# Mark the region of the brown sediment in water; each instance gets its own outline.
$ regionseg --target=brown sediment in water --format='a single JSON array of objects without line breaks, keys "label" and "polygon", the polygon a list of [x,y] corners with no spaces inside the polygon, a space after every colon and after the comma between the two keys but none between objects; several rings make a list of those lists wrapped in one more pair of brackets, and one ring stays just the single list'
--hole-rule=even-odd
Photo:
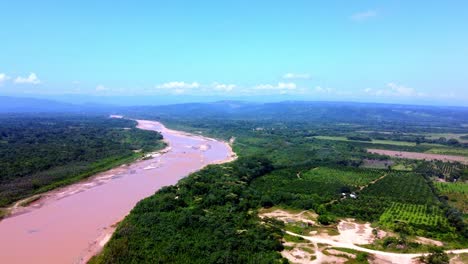
[{"label": "brown sediment in water", "polygon": [[43,194],[39,200],[33,202],[25,207],[18,206],[13,209],[11,215],[0,222],[0,263],[85,263],[90,257],[99,252],[111,236],[118,222],[122,220],[135,205],[140,200],[153,194],[162,187],[175,184],[179,180],[191,173],[200,169],[209,164],[217,164],[234,160],[236,156],[228,143],[208,138],[168,129],[158,122],[142,120],[138,120],[138,127],[142,129],[160,131],[169,147],[159,155],[153,154],[151,158],[142,160],[104,172],[78,183]]}]

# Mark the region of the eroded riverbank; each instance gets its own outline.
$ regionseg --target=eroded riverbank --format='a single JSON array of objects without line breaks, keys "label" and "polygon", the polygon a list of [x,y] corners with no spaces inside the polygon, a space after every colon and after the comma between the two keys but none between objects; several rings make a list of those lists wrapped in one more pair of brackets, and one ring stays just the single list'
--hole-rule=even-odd
[{"label": "eroded riverbank", "polygon": [[230,146],[225,142],[168,129],[158,122],[142,120],[138,120],[138,127],[142,129],[160,131],[169,146],[161,153],[153,153],[149,159],[141,160],[126,166],[122,166],[97,175],[85,181],[44,194],[41,199],[35,201],[24,208],[17,208],[13,214],[0,222],[0,263],[82,263],[101,249],[112,233],[116,224],[130,211],[139,200],[151,195],[161,187],[174,184],[180,179],[195,171],[200,169],[209,164],[221,163],[233,160],[235,156]]}]

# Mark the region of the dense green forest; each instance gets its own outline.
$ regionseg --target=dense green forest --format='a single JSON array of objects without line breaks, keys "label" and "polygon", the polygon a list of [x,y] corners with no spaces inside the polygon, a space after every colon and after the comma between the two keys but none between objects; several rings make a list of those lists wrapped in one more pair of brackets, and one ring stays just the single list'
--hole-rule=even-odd
[{"label": "dense green forest", "polygon": [[[264,104],[229,102],[169,106],[118,108],[119,112],[129,117],[161,121],[171,128],[227,140],[234,139],[233,147],[240,159],[228,164],[212,165],[187,177],[174,186],[163,188],[154,195],[140,202],[117,228],[115,233],[100,255],[96,256],[91,263],[278,263],[286,261],[279,253],[291,239],[283,230],[292,230],[291,226],[275,219],[259,217],[259,212],[269,207],[311,212],[318,215],[316,228],[321,227],[332,230],[340,219],[351,217],[361,221],[370,221],[375,228],[389,231],[396,235],[379,240],[368,247],[399,252],[411,252],[429,249],[411,239],[421,236],[437,239],[445,243],[445,247],[468,247],[468,207],[465,201],[468,176],[468,165],[456,162],[414,160],[368,153],[367,149],[397,150],[421,153],[468,156],[468,110],[463,108],[339,103],[321,103],[291,102]],[[162,146],[160,134],[135,129],[135,122],[121,119],[110,119],[93,115],[67,115],[53,114],[43,117],[25,114],[16,115],[2,115],[0,122],[0,145],[9,147],[1,149],[2,169],[0,187],[2,202],[7,204],[22,197],[85,177],[103,168],[107,168],[135,158],[135,150],[151,150]]]},{"label": "dense green forest", "polygon": [[[366,148],[375,148],[427,153],[435,148],[446,151],[456,149],[467,151],[467,145],[461,141],[467,132],[466,117],[458,113],[432,123],[422,115],[411,113],[416,118],[400,118],[406,111],[389,114],[382,109],[372,110],[360,109],[362,116],[344,121],[337,112],[331,120],[323,117],[317,122],[305,118],[311,109],[301,108],[305,114],[300,118],[300,106],[292,111],[291,118],[260,113],[256,116],[227,107],[231,112],[222,117],[208,106],[193,105],[191,110],[174,107],[159,107],[160,111],[150,111],[146,108],[127,112],[130,116],[159,120],[173,128],[224,139],[235,138],[234,149],[240,157],[239,161],[230,164],[211,166],[187,177],[176,186],[165,189],[142,201],[119,226],[116,233],[101,255],[94,259],[92,263],[135,263],[139,261],[179,263],[255,263],[281,261],[274,253],[282,247],[278,244],[283,223],[272,219],[260,220],[257,216],[260,208],[278,207],[311,211],[319,214],[319,221],[324,225],[332,225],[341,218],[350,217],[370,222],[379,227],[401,235],[397,238],[389,237],[383,243],[384,249],[400,251],[424,249],[420,244],[408,241],[406,237],[423,236],[439,239],[454,247],[466,247],[468,243],[466,212],[461,208],[452,205],[433,183],[434,179],[463,182],[467,176],[466,164],[409,160],[367,153]],[[272,165],[251,178],[247,161],[255,162],[259,159]],[[388,120],[366,118],[376,111],[384,116],[390,116]],[[248,241],[253,252],[245,248],[244,241]],[[193,109],[204,109],[200,114]],[[448,141],[455,136],[461,139]],[[422,109],[428,113],[438,112]],[[345,105],[343,112],[350,108]],[[275,112],[288,111],[280,109]]]},{"label": "dense green forest", "polygon": [[182,180],[175,186],[163,188],[157,194],[139,203],[119,226],[112,239],[102,254],[92,260],[91,263],[280,263],[281,257],[277,251],[282,249],[281,239],[282,233],[278,222],[271,220],[261,222],[258,216],[250,211],[251,201],[247,195],[250,183],[255,179],[274,169],[269,161],[261,158],[250,157],[240,159],[230,164],[219,166],[211,166]]},{"label": "dense green forest", "polygon": [[26,114],[2,114],[0,118],[0,178],[0,206],[5,206],[19,199],[75,181],[98,172],[132,160],[142,154],[134,152],[140,150],[144,152],[164,147],[160,133],[137,129],[135,121],[120,119],[112,119],[105,116],[69,114],[50,114],[46,115]]}]

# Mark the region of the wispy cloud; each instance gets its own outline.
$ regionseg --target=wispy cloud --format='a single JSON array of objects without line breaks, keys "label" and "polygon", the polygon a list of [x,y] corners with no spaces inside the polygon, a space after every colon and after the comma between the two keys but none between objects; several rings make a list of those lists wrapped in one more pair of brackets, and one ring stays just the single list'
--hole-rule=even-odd
[{"label": "wispy cloud", "polygon": [[364,90],[365,93],[376,96],[393,97],[420,97],[425,96],[425,94],[417,91],[416,89],[402,85],[391,82],[389,83],[388,83],[386,87],[382,89],[376,89],[368,88]]},{"label": "wispy cloud", "polygon": [[350,18],[354,21],[364,21],[375,17],[378,16],[378,12],[374,10],[366,10],[368,11],[360,12],[352,14]]},{"label": "wispy cloud", "polygon": [[154,88],[157,90],[165,90],[173,94],[177,94],[177,95],[185,93],[187,90],[191,90],[200,88],[201,86],[198,82],[186,83],[188,82],[178,81],[171,81],[173,82],[169,82],[157,85]]},{"label": "wispy cloud", "polygon": [[31,84],[36,85],[41,83],[41,81],[37,76],[35,73],[29,73],[31,74],[27,77],[23,77],[19,76],[14,80],[14,83],[21,84]]},{"label": "wispy cloud", "polygon": [[306,73],[287,73],[283,75],[283,79],[310,79],[310,74]]},{"label": "wispy cloud", "polygon": [[270,84],[260,84],[253,87],[253,89],[258,90],[293,90],[297,88],[297,86],[295,83],[289,82],[290,83],[279,82],[279,83],[274,85]]},{"label": "wispy cloud", "polygon": [[0,85],[1,85],[6,81],[10,79],[10,77],[4,73],[0,73]]},{"label": "wispy cloud", "polygon": [[335,90],[332,88],[325,87],[327,88],[325,88],[320,86],[316,86],[314,90],[315,92],[320,93],[324,93],[329,94],[334,92]]},{"label": "wispy cloud", "polygon": [[226,84],[214,82],[212,85],[212,87],[215,91],[230,92],[234,90],[237,86],[234,84]]},{"label": "wispy cloud", "polygon": [[156,86],[157,89],[188,89],[199,88],[200,86],[201,85],[197,82],[188,83],[181,81],[183,82],[176,81],[172,81],[174,82],[169,82],[161,84]]}]

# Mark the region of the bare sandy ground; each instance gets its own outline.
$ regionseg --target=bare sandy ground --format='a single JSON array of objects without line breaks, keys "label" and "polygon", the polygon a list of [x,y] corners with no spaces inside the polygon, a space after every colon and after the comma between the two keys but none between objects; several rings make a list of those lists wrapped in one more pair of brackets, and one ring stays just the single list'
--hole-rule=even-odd
[{"label": "bare sandy ground", "polygon": [[[413,254],[397,253],[374,250],[358,246],[352,243],[347,242],[343,242],[332,240],[327,238],[323,238],[314,236],[304,236],[300,235],[287,231],[285,233],[295,236],[301,237],[305,239],[314,243],[327,244],[334,247],[338,247],[351,249],[359,251],[366,252],[375,256],[379,259],[384,263],[407,264],[413,263],[416,258],[429,253],[415,253]],[[445,251],[448,253],[455,254],[468,253],[468,249],[461,249],[459,250],[451,250]]]},{"label": "bare sandy ground", "polygon": [[433,239],[422,237],[417,237],[416,242],[423,244],[437,246],[443,246],[444,244],[440,241],[435,240]]},{"label": "bare sandy ground", "polygon": [[316,219],[318,215],[312,212],[308,211],[303,211],[299,213],[296,214],[279,209],[276,209],[272,211],[266,210],[262,211],[261,210],[259,214],[260,218],[263,218],[267,217],[270,218],[274,218],[283,221],[284,223],[297,222],[302,222],[308,224],[315,225],[317,221],[313,220]]},{"label": "bare sandy ground", "polygon": [[360,224],[362,223],[357,223],[352,219],[348,219],[340,221],[337,227],[339,235],[331,236],[325,233],[322,233],[316,236],[321,238],[326,239],[332,240],[338,242],[348,243],[360,245],[371,244],[374,240],[375,237],[372,233],[373,228],[371,227],[370,223]]},{"label": "bare sandy ground", "polygon": [[421,160],[440,160],[446,162],[459,162],[464,164],[468,164],[468,157],[460,156],[446,155],[434,154],[414,152],[398,151],[387,150],[377,149],[367,149],[367,151],[371,153],[389,156],[400,158],[414,159]]},{"label": "bare sandy ground", "polygon": [[[304,238],[307,242],[295,243],[285,241],[284,246],[289,247],[280,253],[291,262],[303,264],[308,263],[345,263],[348,258],[354,258],[353,254],[343,252],[331,249],[328,247],[335,247],[346,248],[368,253],[372,255],[371,263],[380,264],[411,264],[418,263],[417,258],[428,253],[417,253],[413,254],[397,253],[374,250],[359,246],[373,243],[375,239],[370,223],[359,223],[352,219],[342,219],[337,226],[339,235],[330,235],[326,233],[313,231],[307,236],[301,235],[287,231],[285,232],[290,235]],[[259,218],[271,217],[283,221],[284,223],[299,222],[316,225],[316,220],[317,215],[309,211],[295,212],[278,209],[260,209]],[[443,246],[442,242],[418,236],[417,241],[421,243],[430,244],[438,246]],[[468,253],[468,249],[462,249],[458,250],[448,250],[447,253],[459,254]],[[380,239],[388,235],[386,231],[379,230],[377,235]],[[460,263],[460,258],[454,256],[453,263]],[[313,253],[310,253],[311,249],[313,249]],[[325,249],[327,254],[323,254]],[[346,256],[347,258],[341,257]]]}]

